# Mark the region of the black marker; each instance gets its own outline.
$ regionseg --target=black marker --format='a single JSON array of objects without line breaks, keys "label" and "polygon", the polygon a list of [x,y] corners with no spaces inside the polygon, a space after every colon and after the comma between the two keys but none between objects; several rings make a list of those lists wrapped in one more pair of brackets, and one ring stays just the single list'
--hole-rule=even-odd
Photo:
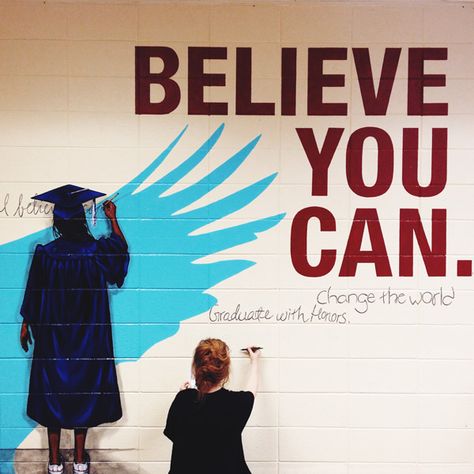
[{"label": "black marker", "polygon": [[[255,346],[251,347],[252,351],[255,352],[255,351],[263,349],[263,347],[258,347]],[[249,352],[247,348],[242,348],[241,351]]]}]

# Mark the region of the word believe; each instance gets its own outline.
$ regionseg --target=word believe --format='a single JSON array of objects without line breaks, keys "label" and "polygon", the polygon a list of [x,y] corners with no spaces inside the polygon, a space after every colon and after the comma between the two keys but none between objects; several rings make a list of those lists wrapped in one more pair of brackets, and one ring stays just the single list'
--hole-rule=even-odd
[{"label": "word believe", "polygon": [[[281,48],[280,90],[280,113],[284,116],[296,116],[297,94],[306,93],[306,113],[310,116],[348,116],[348,104],[343,102],[333,103],[323,101],[324,89],[345,87],[346,81],[345,74],[324,74],[325,64],[334,61],[346,61],[348,57],[348,48],[325,47],[307,49],[307,85],[303,92],[297,88],[297,66],[298,48]],[[135,50],[135,89],[136,95],[135,108],[136,114],[169,115],[179,106],[182,95],[179,80],[175,78],[181,67],[179,55],[173,48],[162,46],[137,46]],[[192,115],[229,115],[228,102],[204,101],[204,89],[227,86],[226,74],[218,72],[205,72],[205,63],[211,61],[215,63],[228,59],[228,47],[189,47],[187,51],[187,114]],[[386,115],[400,59],[402,48],[386,48],[377,86],[368,48],[351,48],[365,115]],[[425,103],[424,98],[424,89],[430,87],[445,87],[446,79],[444,74],[425,74],[425,61],[447,60],[447,48],[408,48],[407,115],[448,115],[448,103]],[[235,115],[277,115],[275,102],[257,102],[252,95],[252,48],[238,47],[235,51]],[[162,88],[162,99],[156,103],[151,100],[151,88],[155,84]],[[152,72],[151,60],[161,60],[163,66],[160,72]]]}]

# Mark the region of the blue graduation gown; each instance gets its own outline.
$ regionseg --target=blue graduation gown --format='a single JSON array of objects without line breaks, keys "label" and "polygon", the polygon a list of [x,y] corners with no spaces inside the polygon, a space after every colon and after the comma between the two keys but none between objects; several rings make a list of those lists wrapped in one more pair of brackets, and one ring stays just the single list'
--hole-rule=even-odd
[{"label": "blue graduation gown", "polygon": [[30,324],[34,339],[34,350],[31,370],[27,414],[43,426],[61,428],[90,427],[120,419],[122,412],[115,368],[107,284],[122,285],[128,269],[129,257],[126,243],[113,233],[110,238],[91,239],[85,242],[73,242],[60,238],[45,245],[37,245],[31,266],[21,311],[24,320]]}]

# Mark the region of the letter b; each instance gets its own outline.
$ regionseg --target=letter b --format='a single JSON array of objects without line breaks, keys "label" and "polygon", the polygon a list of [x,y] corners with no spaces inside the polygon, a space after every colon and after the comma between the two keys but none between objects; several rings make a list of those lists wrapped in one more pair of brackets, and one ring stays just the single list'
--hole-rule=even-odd
[{"label": "letter b", "polygon": [[[152,114],[154,115],[167,114],[176,109],[179,104],[181,96],[179,86],[171,77],[178,71],[179,61],[177,54],[172,48],[166,47],[159,47],[139,46],[135,48],[135,110],[136,114]],[[150,96],[150,88],[151,84],[158,84],[162,86],[164,91],[164,97],[162,101],[157,103],[152,103]],[[163,70],[159,73],[151,73],[150,68],[150,59],[153,58],[161,58],[164,64]]]}]

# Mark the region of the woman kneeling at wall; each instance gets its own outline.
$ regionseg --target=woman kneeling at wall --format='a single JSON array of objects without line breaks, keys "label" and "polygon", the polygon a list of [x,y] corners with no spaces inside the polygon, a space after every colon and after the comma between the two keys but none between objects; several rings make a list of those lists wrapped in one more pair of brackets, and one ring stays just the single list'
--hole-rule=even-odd
[{"label": "woman kneeling at wall", "polygon": [[228,381],[230,368],[230,358],[229,349],[225,342],[218,339],[207,339],[201,341],[195,349],[192,367],[193,374],[196,381],[196,389],[192,388],[190,383],[186,382],[176,396],[170,408],[164,433],[173,443],[170,474],[249,474],[250,471],[245,461],[242,444],[241,434],[251,413],[258,384],[258,361],[260,352],[257,348],[248,347],[246,351],[250,359],[250,367],[245,391],[230,391],[224,388],[224,384]]}]

